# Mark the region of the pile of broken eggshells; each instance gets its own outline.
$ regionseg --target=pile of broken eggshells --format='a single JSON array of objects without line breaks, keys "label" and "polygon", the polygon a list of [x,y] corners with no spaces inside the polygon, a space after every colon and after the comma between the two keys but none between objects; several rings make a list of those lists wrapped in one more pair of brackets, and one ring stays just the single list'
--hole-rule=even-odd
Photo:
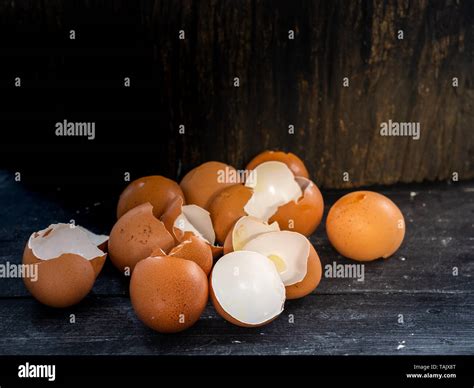
[{"label": "pile of broken eggshells", "polygon": [[[191,170],[179,183],[162,176],[151,176],[140,178],[130,183],[121,194],[117,208],[117,220],[109,236],[96,235],[81,227],[68,224],[54,224],[43,230],[32,234],[24,251],[23,264],[38,264],[37,282],[25,277],[25,285],[34,297],[44,304],[55,307],[68,307],[81,301],[90,291],[104,264],[107,254],[114,265],[125,275],[130,276],[130,299],[137,316],[149,327],[163,333],[179,332],[190,327],[199,319],[210,297],[218,314],[235,325],[247,327],[259,326],[269,323],[282,312],[287,299],[302,298],[315,290],[321,280],[322,270],[318,254],[308,238],[320,224],[324,208],[322,195],[315,183],[311,181],[304,163],[294,154],[277,151],[264,151],[247,165],[245,176],[231,166],[218,162],[207,162]],[[391,256],[402,243],[405,231],[403,216],[397,206],[387,197],[371,191],[356,191],[343,196],[332,207],[327,217],[326,228],[330,242],[339,253],[354,260],[368,261]]]}]

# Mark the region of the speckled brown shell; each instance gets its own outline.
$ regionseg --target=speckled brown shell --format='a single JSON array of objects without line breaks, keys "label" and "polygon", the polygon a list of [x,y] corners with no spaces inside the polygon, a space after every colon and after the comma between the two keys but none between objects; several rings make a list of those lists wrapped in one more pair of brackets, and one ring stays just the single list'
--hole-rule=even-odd
[{"label": "speckled brown shell", "polygon": [[179,185],[174,181],[162,176],[147,176],[138,179],[130,183],[124,190],[120,196],[117,208],[117,218],[119,218],[128,211],[139,205],[149,202],[153,207],[153,213],[158,219],[163,213],[173,199],[177,197],[184,199],[184,195]]},{"label": "speckled brown shell", "polygon": [[[23,278],[25,286],[32,295],[40,302],[51,307],[62,308],[71,306],[78,303],[90,292],[92,288],[99,270],[103,264],[106,255],[99,257],[90,261],[80,256],[73,254],[64,254],[56,258],[46,260],[42,260],[35,257],[28,245],[25,249],[23,257],[23,264],[37,265],[37,281],[27,277]],[[92,264],[93,260],[97,264]]]},{"label": "speckled brown shell", "polygon": [[209,245],[203,240],[196,236],[192,235],[189,239],[184,241],[175,247],[169,252],[169,256],[176,257],[192,261],[199,265],[206,275],[208,276],[212,268],[213,262],[213,258],[212,251]]},{"label": "speckled brown shell", "polygon": [[163,333],[175,333],[191,327],[200,317],[208,301],[208,283],[206,275],[198,265],[192,261],[167,256],[165,257],[151,257],[141,261],[137,264],[132,276],[130,284],[130,296],[133,307],[139,319],[150,328]]},{"label": "speckled brown shell", "polygon": [[222,245],[228,233],[237,220],[243,216],[247,215],[244,210],[244,207],[252,195],[252,190],[249,188],[239,184],[226,188],[216,195],[209,208],[216,235],[216,240]]},{"label": "speckled brown shell", "polygon": [[163,223],[154,216],[152,210],[152,205],[149,203],[145,203],[134,208],[122,216],[115,224],[110,234],[108,246],[109,246],[109,255],[112,262],[119,270],[123,271],[128,267],[133,270],[137,262],[150,256],[153,250],[159,247],[167,253],[175,244],[174,239],[166,229]]},{"label": "speckled brown shell", "polygon": [[181,188],[184,193],[187,204],[195,204],[207,210],[213,197],[222,190],[237,183],[238,182],[219,182],[219,171],[231,171],[236,174],[235,168],[224,163],[214,161],[210,161],[202,164],[188,172],[184,177],[180,183]]}]

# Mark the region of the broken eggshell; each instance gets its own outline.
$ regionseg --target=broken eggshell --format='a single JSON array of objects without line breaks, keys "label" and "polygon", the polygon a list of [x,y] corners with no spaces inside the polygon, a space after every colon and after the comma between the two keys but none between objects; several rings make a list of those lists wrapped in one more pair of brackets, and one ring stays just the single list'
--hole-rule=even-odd
[{"label": "broken eggshell", "polygon": [[246,243],[261,234],[273,231],[279,231],[280,229],[278,223],[274,222],[269,224],[255,217],[249,216],[244,216],[237,221],[229,232],[224,243],[224,255],[235,250],[241,250]]},{"label": "broken eggshell", "polygon": [[322,270],[319,258],[313,246],[306,237],[296,232],[284,231],[278,231],[264,233],[257,236],[244,245],[243,249],[257,252],[265,256],[273,262],[285,286],[288,299],[295,299],[306,295],[313,291],[318,285],[321,279]]},{"label": "broken eggshell", "polygon": [[214,196],[222,190],[237,183],[238,177],[237,170],[233,167],[221,162],[211,161],[202,164],[188,172],[183,178],[180,185],[188,204],[194,204],[207,210]]},{"label": "broken eggshell", "polygon": [[145,176],[137,179],[129,184],[124,190],[120,196],[117,207],[117,220],[128,211],[139,205],[149,202],[153,207],[153,214],[159,219],[171,202],[177,197],[184,199],[184,195],[179,185],[174,181],[162,176]]},{"label": "broken eggshell", "polygon": [[[204,240],[198,237],[194,236],[190,236],[188,240],[185,240],[172,249],[169,253],[169,256],[174,257],[190,260],[198,264],[203,271],[208,276],[212,268],[213,262],[213,256],[211,248]],[[156,251],[151,254],[153,255],[162,256]]]},{"label": "broken eggshell", "polygon": [[31,235],[25,248],[23,256],[23,265],[37,265],[37,280],[27,277],[23,279],[27,289],[37,300],[46,305],[59,308],[68,307],[80,302],[90,291],[104,264],[107,254],[97,247],[106,244],[108,236],[96,235],[81,227],[70,224],[52,224],[47,228]]},{"label": "broken eggshell", "polygon": [[218,314],[228,321],[238,326],[249,327],[262,326],[274,320],[283,310],[285,299],[285,288],[273,263],[264,256],[256,252],[246,251],[235,251],[220,258],[214,266],[210,279],[210,289],[211,299]]},{"label": "broken eggshell", "polygon": [[221,244],[223,244],[228,233],[237,220],[242,217],[247,215],[244,209],[245,204],[249,201],[252,196],[252,190],[242,184],[238,184],[227,188],[218,193],[214,198],[209,208],[210,213],[216,236],[216,240]]},{"label": "broken eggshell", "polygon": [[175,244],[174,239],[168,231],[162,221],[158,220],[153,213],[153,206],[149,203],[145,203],[134,208],[127,212],[115,223],[110,234],[109,244],[109,253],[112,263],[122,272],[128,268],[132,271],[138,262],[150,256],[154,249],[161,248],[166,254]]},{"label": "broken eggshell", "polygon": [[326,222],[326,228],[329,240],[335,249],[343,256],[359,261],[370,261],[380,258],[387,258],[397,251],[403,241],[405,233],[405,224],[403,215],[397,205],[384,195],[370,191],[355,191],[341,197],[330,209]]},{"label": "broken eggshell", "polygon": [[270,218],[269,222],[277,222],[282,230],[291,230],[302,234],[309,237],[316,229],[319,225],[322,219],[324,208],[324,203],[322,195],[317,186],[311,180],[301,177],[295,177],[295,181],[300,185],[302,192],[302,196],[295,201],[291,201],[279,207],[275,213]]},{"label": "broken eggshell", "polygon": [[301,298],[309,294],[316,289],[319,284],[321,280],[322,274],[322,267],[321,262],[317,253],[313,245],[310,243],[310,251],[307,264],[307,272],[305,276],[302,281],[296,283],[285,287],[286,289],[286,297],[288,300]]},{"label": "broken eggshell", "polygon": [[245,186],[252,189],[252,195],[248,202],[244,206],[245,213],[260,219],[266,222],[274,215],[279,207],[292,201],[297,201],[302,195],[301,186],[297,183],[293,174],[285,163],[273,161],[269,161],[261,164],[256,167],[246,179]]},{"label": "broken eggshell", "polygon": [[307,272],[307,263],[310,251],[310,244],[307,238],[298,233],[289,231],[278,231],[276,232],[270,232],[262,234],[254,238],[244,245],[243,250],[253,251],[262,254],[273,262],[285,286],[294,284],[303,280]]},{"label": "broken eggshell", "polygon": [[208,301],[208,281],[207,277],[200,267],[192,261],[173,257],[167,256],[163,257],[148,257],[137,264],[130,281],[130,299],[135,312],[140,320],[150,328],[163,333],[174,333],[185,330],[194,324],[200,317]]},{"label": "broken eggshell", "polygon": [[252,159],[248,164],[246,168],[248,170],[254,169],[259,165],[265,162],[272,161],[276,161],[280,162],[285,163],[295,176],[300,176],[305,178],[309,178],[309,174],[307,169],[303,162],[299,157],[292,153],[287,153],[280,151],[272,151],[268,150],[261,153]]},{"label": "broken eggshell", "polygon": [[183,201],[177,197],[171,204],[163,215],[161,219],[168,230],[174,238],[177,244],[189,239],[192,235],[201,239],[209,245],[212,251],[214,258],[222,254],[222,247],[215,245],[216,237],[213,224],[210,215],[208,211],[196,205],[183,205]]}]

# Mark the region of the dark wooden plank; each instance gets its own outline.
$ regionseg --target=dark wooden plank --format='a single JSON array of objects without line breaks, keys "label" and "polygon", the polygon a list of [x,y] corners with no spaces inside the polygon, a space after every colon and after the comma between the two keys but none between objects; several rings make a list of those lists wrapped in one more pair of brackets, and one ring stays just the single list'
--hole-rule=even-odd
[{"label": "dark wooden plank", "polygon": [[[55,310],[45,307],[30,299],[0,299],[0,348],[2,354],[73,354],[77,355],[94,354],[165,354],[207,355],[280,354],[317,354],[321,355],[350,354],[472,354],[474,350],[474,329],[472,322],[474,307],[474,298],[472,294],[411,294],[359,294],[310,296],[301,300],[287,302],[285,311],[278,319],[265,327],[250,329],[233,326],[217,316],[212,307],[207,308],[200,321],[188,331],[174,335],[162,335],[148,329],[137,319],[127,297],[90,297],[76,307],[64,310]],[[70,324],[68,316],[73,312],[76,316],[76,324]],[[398,314],[403,314],[405,324],[398,323]],[[290,313],[295,323],[290,323]]]},{"label": "dark wooden plank", "polygon": [[[13,77],[22,74],[26,88],[8,93],[3,124],[15,138],[14,144],[0,143],[2,154],[43,157],[82,150],[79,159],[93,171],[134,165],[143,173],[156,163],[168,174],[181,174],[205,161],[218,158],[241,168],[256,154],[267,148],[283,148],[301,155],[318,183],[327,187],[345,187],[371,184],[450,179],[454,171],[464,178],[474,178],[473,148],[474,96],[472,64],[474,50],[473,5],[470,0],[425,2],[387,1],[308,1],[242,0],[238,2],[190,0],[178,3],[167,0],[142,0],[132,9],[126,1],[71,2],[22,0],[0,3],[0,42],[4,71],[2,85],[11,87]],[[74,112],[99,121],[98,141],[85,143],[63,142],[58,146],[50,124]],[[388,121],[421,123],[421,139],[380,136],[380,124]],[[119,91],[124,74],[132,76],[132,88],[143,88],[144,92],[124,95]],[[89,88],[80,93],[75,85],[67,89],[70,79],[84,79]],[[73,43],[67,39],[68,29],[76,28],[78,37]],[[143,121],[143,117],[163,110],[159,119]],[[60,88],[61,92],[43,93],[45,87]],[[39,96],[26,90],[33,85],[38,85]],[[113,156],[96,162],[106,151],[113,151]],[[22,117],[35,117],[34,125],[23,122]],[[186,136],[177,132],[180,124],[186,125]],[[125,123],[116,118],[118,113],[130,117]],[[346,170],[352,179],[347,183],[341,178]],[[185,30],[186,40],[178,40],[179,30]],[[343,88],[343,77],[350,78],[350,87]],[[233,87],[234,77],[240,77],[240,88]],[[295,32],[294,40],[287,39],[290,28]],[[294,125],[295,135],[288,134],[288,125]],[[458,88],[453,87],[453,77],[458,77]],[[16,160],[31,169],[24,161],[26,156]],[[107,87],[106,96],[96,90]],[[68,164],[63,173],[77,167]],[[113,48],[114,55],[102,55]],[[30,111],[39,111],[41,115],[31,115]]]}]

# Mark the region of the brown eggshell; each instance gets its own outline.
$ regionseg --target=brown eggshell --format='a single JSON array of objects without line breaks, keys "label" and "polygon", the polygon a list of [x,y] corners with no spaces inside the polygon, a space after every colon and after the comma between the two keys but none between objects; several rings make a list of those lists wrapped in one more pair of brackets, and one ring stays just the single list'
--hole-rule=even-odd
[{"label": "brown eggshell", "polygon": [[313,245],[310,243],[310,252],[308,258],[307,269],[307,273],[302,281],[292,285],[285,287],[286,291],[286,299],[297,299],[305,296],[309,294],[316,289],[320,282],[322,275],[322,268],[320,260],[318,255]]},{"label": "brown eggshell", "polygon": [[147,176],[138,179],[130,183],[121,194],[117,208],[117,219],[136,206],[149,202],[153,207],[153,212],[155,217],[159,218],[171,202],[171,201],[177,197],[184,199],[184,195],[179,185],[174,181],[162,176]]},{"label": "brown eggshell", "polygon": [[244,210],[244,207],[251,197],[252,195],[252,190],[244,185],[234,185],[223,190],[218,194],[216,195],[209,208],[216,235],[216,240],[221,244],[224,242],[226,237],[230,230],[237,220],[243,216],[247,215]]},{"label": "brown eggshell", "polygon": [[258,155],[252,159],[245,169],[249,170],[253,170],[259,165],[265,162],[272,161],[278,161],[286,164],[295,176],[299,176],[309,178],[309,174],[307,169],[303,162],[299,157],[292,153],[287,153],[280,151],[273,151],[267,150]]},{"label": "brown eggshell", "polygon": [[227,235],[224,242],[223,247],[223,253],[224,255],[230,253],[234,251],[233,244],[233,232],[234,226],[232,226]]},{"label": "brown eggshell", "polygon": [[193,235],[188,240],[184,241],[175,247],[169,252],[169,256],[176,257],[192,261],[199,265],[206,275],[207,276],[210,272],[212,268],[213,262],[213,258],[212,251],[209,245],[205,241],[200,238]]},{"label": "brown eggshell", "polygon": [[269,324],[279,316],[277,316],[271,319],[262,323],[255,325],[248,324],[243,322],[239,321],[226,312],[222,307],[218,301],[213,290],[212,285],[212,273],[209,282],[209,291],[212,303],[217,313],[223,318],[227,321],[237,326],[249,328],[252,327],[260,327]]},{"label": "brown eggshell", "polygon": [[[24,249],[23,260],[23,264],[37,264],[42,263],[46,260],[39,259],[34,255],[32,249],[28,247],[28,243]],[[96,277],[98,276],[104,266],[107,255],[105,252],[104,255],[95,258],[90,260],[84,259],[89,262],[92,267]],[[104,245],[102,244],[97,248],[102,249],[99,247]]]},{"label": "brown eggshell", "polygon": [[221,174],[227,170],[233,177],[238,177],[237,172],[235,168],[224,163],[213,161],[209,161],[193,169],[186,174],[180,183],[181,188],[184,193],[186,200],[188,204],[195,204],[207,210],[213,197],[219,192],[225,188],[240,183],[238,182],[229,180],[220,182],[219,178],[222,180]]},{"label": "brown eggshell", "polygon": [[151,203],[145,203],[134,208],[123,215],[115,224],[110,234],[109,241],[109,253],[111,261],[119,270],[123,271],[128,267],[133,270],[137,262],[150,256],[154,249],[160,248],[167,253],[176,243],[171,235],[166,229],[164,224],[153,215],[153,209]]},{"label": "brown eggshell", "polygon": [[185,240],[185,232],[178,228],[174,227],[175,221],[182,213],[182,207],[184,203],[181,198],[175,198],[170,204],[163,214],[161,220],[170,234],[172,235],[174,239],[176,244],[177,244]]},{"label": "brown eggshell", "polygon": [[132,305],[138,317],[144,324],[157,331],[164,333],[174,333],[187,329],[197,321],[202,313],[208,301],[208,283],[206,275],[198,265],[192,261],[168,256],[166,257],[151,257],[141,261],[137,264],[131,278],[130,287],[130,296]]},{"label": "brown eggshell", "polygon": [[[161,220],[164,224],[166,228],[174,238],[176,245],[184,241],[188,240],[192,237],[197,237],[191,232],[183,232],[181,229],[174,227],[175,221],[179,216],[182,212],[183,201],[179,198],[176,198],[170,205],[163,215],[162,214]],[[219,246],[208,244],[212,252],[213,258],[217,258],[222,255],[223,248]]]},{"label": "brown eggshell", "polygon": [[357,191],[348,194],[339,199],[330,209],[326,223],[326,228],[329,240],[335,249],[343,256],[360,261],[370,261],[381,257],[386,258],[392,255],[400,246],[404,238],[405,230],[405,224],[403,216],[398,207],[388,198],[381,194],[369,191]]},{"label": "brown eggshell", "polygon": [[[278,208],[276,213],[269,220],[270,223],[276,221],[282,230],[288,230],[297,232],[309,237],[316,229],[319,225],[322,219],[324,208],[324,202],[320,191],[316,185],[310,180],[297,178],[305,182],[303,192],[303,196],[296,202],[292,201]],[[293,229],[289,227],[293,225]],[[293,223],[290,225],[290,220]]]},{"label": "brown eggshell", "polygon": [[96,277],[93,267],[89,261],[80,256],[73,254],[63,254],[57,258],[46,260],[42,260],[35,258],[30,249],[26,247],[23,259],[23,264],[28,264],[37,265],[37,282],[30,278],[24,277],[24,283],[29,292],[40,302],[51,307],[62,308],[71,306],[81,301],[91,290],[95,281]]}]

